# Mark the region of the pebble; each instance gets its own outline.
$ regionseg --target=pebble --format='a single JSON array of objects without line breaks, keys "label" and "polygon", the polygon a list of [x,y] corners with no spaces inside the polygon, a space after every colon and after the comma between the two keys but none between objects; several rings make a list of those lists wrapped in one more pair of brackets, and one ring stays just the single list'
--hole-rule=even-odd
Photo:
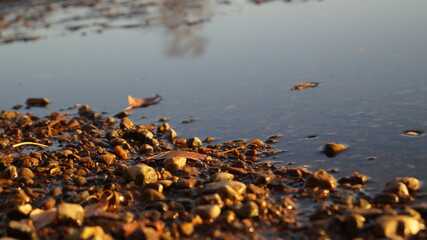
[{"label": "pebble", "polygon": [[196,207],[194,212],[200,216],[201,218],[206,220],[210,219],[214,219],[218,217],[221,213],[221,207],[216,204],[209,204],[207,205],[200,205]]},{"label": "pebble", "polygon": [[198,182],[197,179],[192,178],[190,179],[181,179],[174,183],[175,188],[180,189],[193,189],[197,183]]},{"label": "pebble", "polygon": [[112,154],[103,154],[98,156],[98,160],[106,164],[106,165],[110,165],[113,164],[116,158],[116,155]]},{"label": "pebble", "polygon": [[319,169],[311,174],[311,175],[307,180],[305,184],[305,187],[312,188],[316,188],[327,189],[331,190],[336,188],[337,184],[337,180],[331,175],[326,172],[325,170],[321,169]]},{"label": "pebble", "polygon": [[201,140],[197,137],[195,137],[187,139],[187,146],[190,148],[199,148],[203,146],[203,144]]},{"label": "pebble", "polygon": [[162,192],[157,191],[154,189],[145,189],[142,195],[142,199],[146,200],[144,201],[152,202],[161,201],[165,199],[165,197]]},{"label": "pebble", "polygon": [[7,230],[8,236],[18,239],[25,239],[34,240],[38,239],[38,237],[36,229],[33,223],[30,219],[25,219],[18,221],[13,221],[15,220],[10,221],[7,226]]},{"label": "pebble", "polygon": [[34,172],[29,168],[21,168],[19,171],[18,175],[22,177],[22,176],[32,178],[35,176]]},{"label": "pebble", "polygon": [[411,236],[418,233],[421,230],[425,229],[425,226],[416,219],[412,217],[408,216],[400,215],[390,216],[384,215],[386,216],[381,216],[376,219],[375,224],[374,230],[375,234],[379,237],[384,237],[392,239],[407,239]]},{"label": "pebble", "polygon": [[75,185],[78,186],[84,186],[82,185],[86,184],[87,181],[85,177],[81,176],[78,176],[73,179]]},{"label": "pebble", "polygon": [[137,165],[124,169],[124,170],[123,174],[126,179],[130,181],[134,181],[137,185],[141,185],[149,183],[153,183],[157,181],[157,172],[151,167],[145,164],[137,164]]},{"label": "pebble", "polygon": [[114,147],[114,152],[119,159],[124,160],[128,158],[127,152],[119,145],[118,145]]},{"label": "pebble", "polygon": [[248,218],[255,217],[259,215],[259,208],[257,204],[253,201],[249,201],[240,207],[237,211],[237,215],[242,218]]},{"label": "pebble", "polygon": [[171,129],[166,130],[165,133],[165,137],[170,140],[173,140],[174,139],[178,136],[175,130],[171,128]]},{"label": "pebble", "polygon": [[395,181],[400,182],[405,184],[410,192],[412,193],[418,191],[420,188],[420,181],[417,179],[413,177],[399,177],[394,180]]},{"label": "pebble", "polygon": [[221,209],[224,205],[224,203],[221,198],[221,196],[217,193],[212,194],[204,195],[197,199],[197,203],[198,205],[215,204],[221,207]]},{"label": "pebble", "polygon": [[81,229],[73,231],[67,238],[69,240],[84,240],[88,239],[97,240],[113,240],[112,236],[108,234],[105,233],[102,227],[98,226],[88,226]]},{"label": "pebble", "polygon": [[180,233],[184,235],[185,236],[191,236],[189,235],[193,234],[194,230],[194,224],[191,222],[184,222],[178,225],[178,226]]},{"label": "pebble", "polygon": [[394,204],[399,202],[399,196],[393,193],[383,193],[374,197],[373,201],[376,203],[383,204]]},{"label": "pebble", "polygon": [[210,181],[214,182],[223,181],[232,181],[234,179],[234,175],[230,173],[224,172],[219,172],[214,174],[210,177]]},{"label": "pebble", "polygon": [[154,152],[154,150],[153,146],[152,146],[148,144],[143,144],[142,146],[141,144],[140,150],[139,148],[140,153],[147,154]]},{"label": "pebble", "polygon": [[120,128],[122,128],[126,130],[131,130],[135,128],[135,126],[133,122],[127,117],[123,117],[122,119],[121,117]]},{"label": "pebble", "polygon": [[237,181],[218,181],[220,182],[216,182],[210,183],[205,185],[205,187],[203,191],[205,193],[213,193],[220,192],[226,188],[227,187],[231,188],[239,194],[244,194],[246,191],[246,186],[244,183]]},{"label": "pebble", "polygon": [[392,181],[388,183],[387,183],[383,191],[385,193],[392,193],[396,194],[399,198],[405,199],[410,197],[410,195],[409,191],[407,187],[404,183],[396,181]]},{"label": "pebble", "polygon": [[16,180],[16,182],[21,184],[25,186],[33,185],[34,183],[34,182],[31,178],[24,176],[20,176],[22,177],[18,177]]},{"label": "pebble", "polygon": [[188,160],[184,157],[172,157],[164,160],[165,169],[171,172],[176,172],[174,171],[182,170],[185,165],[186,165],[187,161]]},{"label": "pebble", "polygon": [[15,166],[11,165],[12,166],[9,166],[5,169],[3,171],[1,175],[1,178],[7,179],[11,179],[13,180],[19,177],[17,169]]},{"label": "pebble", "polygon": [[57,208],[58,212],[58,220],[63,223],[65,224],[69,224],[69,223],[80,226],[83,224],[84,218],[84,210],[82,206],[78,204],[66,203],[60,203],[62,204],[58,204]]},{"label": "pebble", "polygon": [[339,143],[335,143],[331,142],[330,143],[326,143],[323,148],[324,153],[329,157],[333,157],[337,156],[340,152],[346,150],[347,148],[347,146],[343,144]]},{"label": "pebble", "polygon": [[423,133],[421,131],[413,130],[407,130],[409,131],[405,131],[404,134],[408,136],[419,136]]},{"label": "pebble", "polygon": [[340,183],[349,183],[353,185],[359,184],[364,185],[368,180],[367,176],[359,173],[358,172],[354,172],[350,175],[351,176],[347,178],[345,177],[340,179],[339,182]]}]

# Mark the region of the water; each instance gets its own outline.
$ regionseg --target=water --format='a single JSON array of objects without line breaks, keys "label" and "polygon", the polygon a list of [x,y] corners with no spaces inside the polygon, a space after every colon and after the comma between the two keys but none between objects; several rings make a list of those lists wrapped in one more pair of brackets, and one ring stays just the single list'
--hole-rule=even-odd
[{"label": "water", "polygon": [[[107,22],[115,26],[132,23],[139,25],[133,28],[117,27],[99,30],[96,25],[76,31],[63,30],[75,23],[71,21],[56,24],[49,30],[35,30],[43,33],[41,40],[0,45],[0,109],[7,109],[16,104],[23,104],[28,97],[46,97],[53,101],[46,109],[30,109],[41,115],[79,103],[88,104],[98,112],[106,111],[113,115],[127,106],[127,95],[143,98],[161,94],[164,99],[160,104],[136,110],[131,119],[138,123],[148,124],[162,117],[170,117],[170,123],[181,137],[215,137],[219,143],[238,138],[252,139],[257,138],[264,139],[275,134],[284,135],[275,146],[288,151],[270,160],[283,164],[309,165],[311,170],[336,168],[340,170],[336,177],[347,176],[355,170],[370,176],[369,188],[379,188],[396,176],[413,176],[427,182],[427,139],[425,135],[414,137],[403,136],[402,132],[411,129],[427,131],[427,32],[425,28],[427,2],[422,0],[373,0],[369,1],[343,0],[293,2],[273,1],[258,5],[246,2],[219,3],[205,0],[203,7],[190,10],[190,20],[205,20],[202,24],[173,28],[177,15],[159,14],[159,4],[149,8],[149,13]],[[328,141],[341,142],[349,145],[349,149],[335,158],[327,158],[319,150]],[[290,91],[291,87],[301,82],[320,82],[319,87],[300,91]],[[82,18],[77,23],[105,21],[100,17],[92,19]],[[190,118],[197,119],[188,125],[180,122]],[[316,135],[313,140],[306,137]],[[369,157],[377,157],[373,162]]]}]

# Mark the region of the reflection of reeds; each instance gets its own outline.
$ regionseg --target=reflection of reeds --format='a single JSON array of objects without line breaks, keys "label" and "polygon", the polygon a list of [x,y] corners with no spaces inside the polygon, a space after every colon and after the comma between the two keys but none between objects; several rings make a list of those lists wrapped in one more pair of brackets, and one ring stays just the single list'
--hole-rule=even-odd
[{"label": "reflection of reeds", "polygon": [[185,0],[181,1],[171,0],[163,0],[160,6],[161,21],[168,31],[168,35],[166,40],[168,48],[167,50],[167,54],[173,56],[181,56],[187,54],[198,56],[202,54],[208,41],[204,37],[197,34],[197,30],[200,28],[199,24],[207,20],[212,13],[212,5],[210,1],[202,0]]}]

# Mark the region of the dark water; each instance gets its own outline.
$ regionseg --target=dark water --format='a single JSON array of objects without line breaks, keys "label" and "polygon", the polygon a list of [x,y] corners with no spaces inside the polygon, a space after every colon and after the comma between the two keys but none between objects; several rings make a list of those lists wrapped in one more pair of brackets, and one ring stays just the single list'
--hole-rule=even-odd
[{"label": "dark water", "polygon": [[[312,168],[339,169],[338,177],[358,171],[371,177],[370,187],[378,188],[396,176],[413,176],[427,182],[427,136],[409,137],[401,134],[408,129],[427,131],[427,32],[425,27],[427,2],[423,0],[332,0],[294,2],[273,1],[258,5],[243,1],[228,3],[204,1],[201,8],[178,7],[195,20],[205,20],[201,25],[173,27],[177,16],[158,11],[167,9],[162,5],[153,6],[149,11],[134,18],[108,22],[116,27],[100,32],[94,23],[100,19],[80,19],[78,23],[90,22],[90,27],[75,31],[64,31],[73,21],[56,24],[49,30],[33,30],[43,38],[33,42],[20,42],[0,45],[0,108],[5,109],[25,102],[27,97],[45,97],[53,100],[47,109],[30,109],[41,115],[79,103],[88,104],[98,112],[106,111],[114,114],[127,107],[127,95],[143,98],[159,93],[165,99],[159,104],[143,109],[137,109],[131,119],[141,124],[148,124],[162,117],[171,118],[170,123],[182,137],[215,137],[219,143],[237,138],[264,139],[275,134],[283,135],[275,148],[288,150],[273,160],[283,165],[293,161],[298,165],[308,165]],[[341,142],[349,145],[349,149],[335,158],[328,158],[318,151],[328,141]],[[319,87],[300,91],[290,91],[291,87],[301,82],[320,82]],[[142,24],[133,28],[125,28],[126,23]],[[180,122],[190,118],[197,119],[188,125]],[[316,135],[313,140],[306,137]],[[378,158],[373,161],[369,157]]]}]

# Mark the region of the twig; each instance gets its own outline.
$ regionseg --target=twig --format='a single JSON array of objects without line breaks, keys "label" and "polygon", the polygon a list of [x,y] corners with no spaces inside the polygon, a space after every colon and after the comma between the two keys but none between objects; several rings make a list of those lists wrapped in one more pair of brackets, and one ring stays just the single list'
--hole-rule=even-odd
[{"label": "twig", "polygon": [[45,148],[49,147],[48,146],[43,144],[32,142],[20,142],[22,143],[13,144],[12,147],[14,148],[24,145],[34,145],[39,146]]}]

